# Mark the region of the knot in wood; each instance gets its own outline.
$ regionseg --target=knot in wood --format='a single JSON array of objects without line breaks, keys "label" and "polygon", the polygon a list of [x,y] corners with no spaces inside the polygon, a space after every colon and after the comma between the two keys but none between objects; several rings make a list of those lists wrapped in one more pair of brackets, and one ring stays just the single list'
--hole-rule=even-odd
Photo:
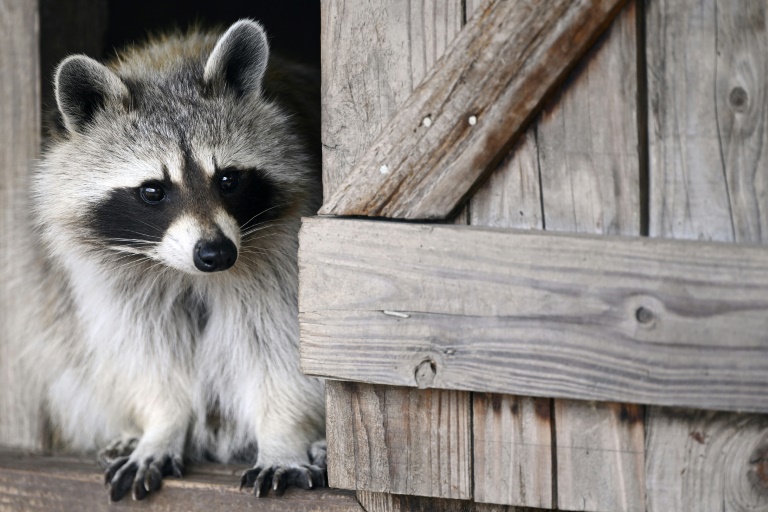
[{"label": "knot in wood", "polygon": [[415,373],[415,378],[418,388],[423,389],[430,387],[434,380],[436,373],[436,362],[430,359],[426,359],[417,366]]},{"label": "knot in wood", "polygon": [[760,489],[764,494],[768,495],[768,444],[763,443],[757,448],[752,455],[749,462],[751,467],[748,472],[748,479],[755,489]]},{"label": "knot in wood", "polygon": [[737,86],[732,89],[729,95],[729,100],[731,107],[735,110],[739,112],[746,110],[748,99],[748,95],[744,88]]},{"label": "knot in wood", "polygon": [[655,317],[654,313],[650,309],[641,306],[637,309],[635,314],[636,318],[639,323],[647,325],[653,322]]}]

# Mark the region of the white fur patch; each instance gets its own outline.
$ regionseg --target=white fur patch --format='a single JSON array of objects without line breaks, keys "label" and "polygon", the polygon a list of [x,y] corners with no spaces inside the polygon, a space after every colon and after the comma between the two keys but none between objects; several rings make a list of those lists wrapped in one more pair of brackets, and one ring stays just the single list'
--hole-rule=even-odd
[{"label": "white fur patch", "polygon": [[198,274],[202,272],[195,267],[193,255],[195,245],[202,238],[202,230],[198,221],[193,217],[186,215],[182,215],[170,225],[160,243],[156,249],[154,255],[165,264],[169,266],[188,273]]}]

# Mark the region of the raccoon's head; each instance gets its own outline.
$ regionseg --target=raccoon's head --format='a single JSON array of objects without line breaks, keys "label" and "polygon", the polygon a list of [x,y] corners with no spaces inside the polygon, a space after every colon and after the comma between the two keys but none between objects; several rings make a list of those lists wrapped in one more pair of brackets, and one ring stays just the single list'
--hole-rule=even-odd
[{"label": "raccoon's head", "polygon": [[109,67],[85,56],[72,56],[60,63],[55,75],[55,92],[63,129],[46,153],[32,187],[37,218],[45,238],[56,252],[78,251],[106,258],[140,259],[194,274],[222,271],[265,254],[280,236],[280,226],[295,225],[300,215],[310,213],[317,166],[309,158],[305,142],[298,137],[290,116],[263,89],[270,50],[261,25],[246,19],[233,25],[220,37],[203,33],[165,37],[122,55]]}]

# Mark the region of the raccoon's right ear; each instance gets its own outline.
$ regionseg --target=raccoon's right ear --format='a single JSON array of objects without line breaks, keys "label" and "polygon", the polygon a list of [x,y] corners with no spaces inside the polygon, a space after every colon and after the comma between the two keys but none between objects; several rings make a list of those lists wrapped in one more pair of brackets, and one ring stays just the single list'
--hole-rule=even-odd
[{"label": "raccoon's right ear", "polygon": [[102,64],[84,55],[75,55],[67,58],[61,62],[56,70],[54,81],[55,95],[58,107],[68,131],[82,133],[91,122],[98,111],[113,105],[121,106],[125,104],[129,97],[129,92],[127,87],[118,76]]},{"label": "raccoon's right ear", "polygon": [[203,78],[206,86],[215,88],[222,85],[233,91],[239,96],[252,93],[260,93],[269,58],[269,48],[265,31],[259,23],[245,18],[233,24],[219,39],[205,65]]}]

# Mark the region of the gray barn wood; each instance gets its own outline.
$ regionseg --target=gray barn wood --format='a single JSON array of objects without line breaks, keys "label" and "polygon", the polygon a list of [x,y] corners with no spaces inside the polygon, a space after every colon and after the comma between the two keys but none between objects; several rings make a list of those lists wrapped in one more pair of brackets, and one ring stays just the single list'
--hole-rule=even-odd
[{"label": "gray barn wood", "polygon": [[329,452],[336,461],[329,466],[329,483],[335,487],[404,494],[462,499],[471,498],[471,450],[469,406],[469,392],[452,391],[405,389],[329,381],[327,395],[328,424],[327,433]]},{"label": "gray barn wood", "polygon": [[156,512],[167,512],[183,510],[188,512],[233,511],[293,512],[297,511],[328,512],[364,512],[352,492],[327,489],[308,491],[289,489],[283,497],[257,498],[247,491],[240,491],[237,485],[239,475],[246,466],[198,465],[190,469],[183,479],[167,478],[163,483],[163,490],[144,502],[124,500],[117,504],[109,503],[104,489],[103,476],[94,470],[95,462],[89,459],[84,460],[71,457],[42,457],[0,452],[0,512],[113,512],[117,510],[140,510]]},{"label": "gray barn wood", "polygon": [[[649,2],[647,27],[649,139],[651,192],[649,213],[651,236],[768,244],[768,173],[764,153],[768,107],[765,54],[768,48],[765,2],[665,1]],[[768,463],[761,466],[759,448],[766,445],[768,415],[717,414],[698,411],[673,411],[652,406],[648,411],[646,448],[647,510],[653,512],[676,510],[683,512],[765,512],[768,508]]]},{"label": "gray barn wood", "polygon": [[12,312],[24,301],[24,276],[20,274],[26,257],[19,245],[25,238],[23,231],[26,226],[26,178],[39,151],[40,136],[38,30],[37,1],[0,0],[0,108],[0,243],[0,445],[39,449],[42,445],[42,421],[40,417],[40,405],[32,387],[20,370],[17,357],[23,346],[23,340],[14,339],[11,333],[20,331],[17,325],[20,317]]},{"label": "gray barn wood", "polygon": [[[301,352],[303,369],[312,375],[396,385],[416,386],[415,370],[423,361],[432,360],[437,371],[429,387],[710,408],[728,410],[768,411],[765,375],[768,367],[768,249],[755,247],[600,236],[548,235],[456,226],[437,226],[336,219],[306,219],[301,233],[300,265],[303,278],[300,290]],[[408,318],[381,313],[397,309]]]},{"label": "gray barn wood", "polygon": [[323,0],[321,4],[322,28],[321,54],[322,76],[322,124],[324,197],[328,198],[357,164],[386,124],[419,84],[460,30],[463,16],[461,0],[422,0],[414,2],[406,0],[357,0],[353,2],[338,0]]},{"label": "gray barn wood", "polygon": [[416,219],[442,219],[458,208],[470,189],[493,163],[503,157],[513,136],[522,134],[526,124],[547,94],[564,78],[576,59],[583,54],[616,15],[624,0],[557,0],[535,3],[497,1],[491,1],[474,15],[430,74],[399,110],[350,175],[328,196],[320,212],[324,214],[381,216]]},{"label": "gray barn wood", "polygon": [[[640,235],[640,197],[637,104],[637,64],[636,9],[634,3],[629,3],[601,39],[577,67],[558,95],[551,99],[537,125],[543,217],[546,230],[632,236]],[[645,502],[643,414],[642,407],[556,399],[554,408],[556,431],[556,504],[560,509],[616,512],[643,511]],[[622,411],[632,410],[635,421],[622,421]]]}]

